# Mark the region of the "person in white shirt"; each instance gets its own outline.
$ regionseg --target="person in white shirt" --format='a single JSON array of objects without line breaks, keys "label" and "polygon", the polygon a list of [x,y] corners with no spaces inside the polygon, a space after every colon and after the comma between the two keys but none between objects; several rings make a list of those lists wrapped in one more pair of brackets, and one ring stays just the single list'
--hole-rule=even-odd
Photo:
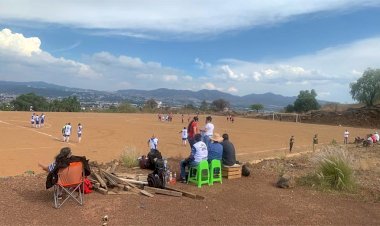
[{"label": "person in white shirt", "polygon": [[78,123],[77,133],[78,137],[78,143],[80,143],[82,138],[82,134],[83,126],[82,127],[81,123]]},{"label": "person in white shirt", "polygon": [[178,133],[181,133],[182,143],[185,147],[186,146],[188,134],[187,132],[187,128],[185,127]]},{"label": "person in white shirt", "polygon": [[379,132],[375,132],[374,135],[376,139],[376,142],[379,142],[380,138],[379,134],[377,133]]},{"label": "person in white shirt", "polygon": [[348,130],[346,129],[344,133],[344,144],[348,144],[348,140],[349,134]]},{"label": "person in white shirt", "polygon": [[157,150],[158,146],[158,139],[153,133],[152,137],[148,140],[148,145],[151,151],[156,150]]},{"label": "person in white shirt", "polygon": [[188,158],[185,159],[180,162],[180,170],[181,168],[180,177],[180,182],[185,183],[186,181],[186,167],[192,167],[196,166],[203,160],[207,160],[208,158],[208,150],[206,145],[202,140],[201,142],[202,136],[199,134],[195,134],[194,138],[195,142],[193,146],[190,154]]},{"label": "person in white shirt", "polygon": [[208,146],[211,141],[210,138],[213,136],[214,132],[214,124],[212,122],[212,118],[211,116],[207,116],[206,119],[206,124],[204,128],[202,130],[201,128],[202,137],[202,141]]},{"label": "person in white shirt", "polygon": [[68,142],[69,142],[70,137],[72,129],[71,123],[70,122],[65,126],[65,130],[64,132],[65,136],[64,138],[65,140],[63,141]]}]

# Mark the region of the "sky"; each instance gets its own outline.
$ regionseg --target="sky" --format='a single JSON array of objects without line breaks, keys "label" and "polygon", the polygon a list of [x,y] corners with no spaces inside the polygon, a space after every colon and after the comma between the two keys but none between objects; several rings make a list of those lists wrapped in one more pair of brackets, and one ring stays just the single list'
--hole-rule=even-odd
[{"label": "sky", "polygon": [[191,90],[196,91],[202,89],[218,90],[240,96],[254,93],[258,94],[270,92],[287,96],[297,96],[301,90],[316,89],[318,99],[346,103],[354,102],[350,95],[350,84],[360,78],[367,68],[380,68],[380,0],[374,0],[240,0],[228,1],[206,0],[151,0],[127,1],[116,0],[100,1],[86,0],[78,1],[34,0],[0,0],[0,80],[13,81],[42,81],[72,87],[112,91],[123,89],[139,89],[150,90],[160,88]]}]

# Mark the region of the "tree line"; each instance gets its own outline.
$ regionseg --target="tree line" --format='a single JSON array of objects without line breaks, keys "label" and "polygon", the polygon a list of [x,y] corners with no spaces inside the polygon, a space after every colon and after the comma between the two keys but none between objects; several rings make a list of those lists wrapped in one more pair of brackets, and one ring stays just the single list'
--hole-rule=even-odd
[{"label": "tree line", "polygon": [[80,103],[76,96],[72,96],[64,98],[60,100],[57,99],[49,102],[46,98],[37,95],[33,93],[29,93],[27,94],[23,94],[18,96],[15,100],[11,101],[9,105],[5,104],[2,104],[1,109],[2,110],[26,111],[30,111],[31,106],[34,111],[43,111],[47,112],[51,111],[60,112],[79,112],[81,109]]}]

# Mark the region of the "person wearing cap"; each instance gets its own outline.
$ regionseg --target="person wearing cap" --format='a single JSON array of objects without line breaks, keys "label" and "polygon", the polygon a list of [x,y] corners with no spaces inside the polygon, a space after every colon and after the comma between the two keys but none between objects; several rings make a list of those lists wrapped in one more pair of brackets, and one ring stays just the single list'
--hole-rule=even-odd
[{"label": "person wearing cap", "polygon": [[223,152],[223,147],[221,144],[222,140],[223,142],[223,137],[219,136],[221,135],[217,133],[214,133],[212,137],[210,139],[211,141],[207,147],[208,147],[208,160],[210,163],[213,159],[222,160]]}]

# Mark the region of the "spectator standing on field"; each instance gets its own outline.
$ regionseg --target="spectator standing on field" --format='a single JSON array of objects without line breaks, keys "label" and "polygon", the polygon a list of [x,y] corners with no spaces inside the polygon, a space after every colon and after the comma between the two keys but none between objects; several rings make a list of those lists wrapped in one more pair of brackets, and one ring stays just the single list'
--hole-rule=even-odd
[{"label": "spectator standing on field", "polygon": [[289,152],[292,152],[292,150],[295,140],[294,136],[292,135],[289,141]]},{"label": "spectator standing on field", "polygon": [[344,144],[348,144],[348,140],[349,134],[348,130],[346,129],[344,133]]},{"label": "spectator standing on field", "polygon": [[185,126],[179,133],[181,133],[182,143],[185,147],[186,146],[188,134],[187,129]]},{"label": "spectator standing on field", "polygon": [[210,138],[213,136],[214,130],[214,124],[212,122],[212,118],[211,116],[207,116],[206,119],[206,123],[204,128],[200,130],[202,135],[202,141],[208,146],[210,142]]},{"label": "spectator standing on field", "polygon": [[198,130],[198,120],[199,120],[197,116],[195,116],[191,122],[190,120],[190,122],[187,129],[188,133],[188,139],[190,147],[192,148],[195,142],[194,139],[195,135],[199,133]]},{"label": "spectator standing on field", "polygon": [[152,137],[148,140],[148,145],[151,151],[153,151],[158,149],[158,139],[153,133]]},{"label": "spectator standing on field", "polygon": [[78,123],[77,133],[78,139],[78,143],[80,143],[82,138],[83,125],[82,127],[81,123]]}]

